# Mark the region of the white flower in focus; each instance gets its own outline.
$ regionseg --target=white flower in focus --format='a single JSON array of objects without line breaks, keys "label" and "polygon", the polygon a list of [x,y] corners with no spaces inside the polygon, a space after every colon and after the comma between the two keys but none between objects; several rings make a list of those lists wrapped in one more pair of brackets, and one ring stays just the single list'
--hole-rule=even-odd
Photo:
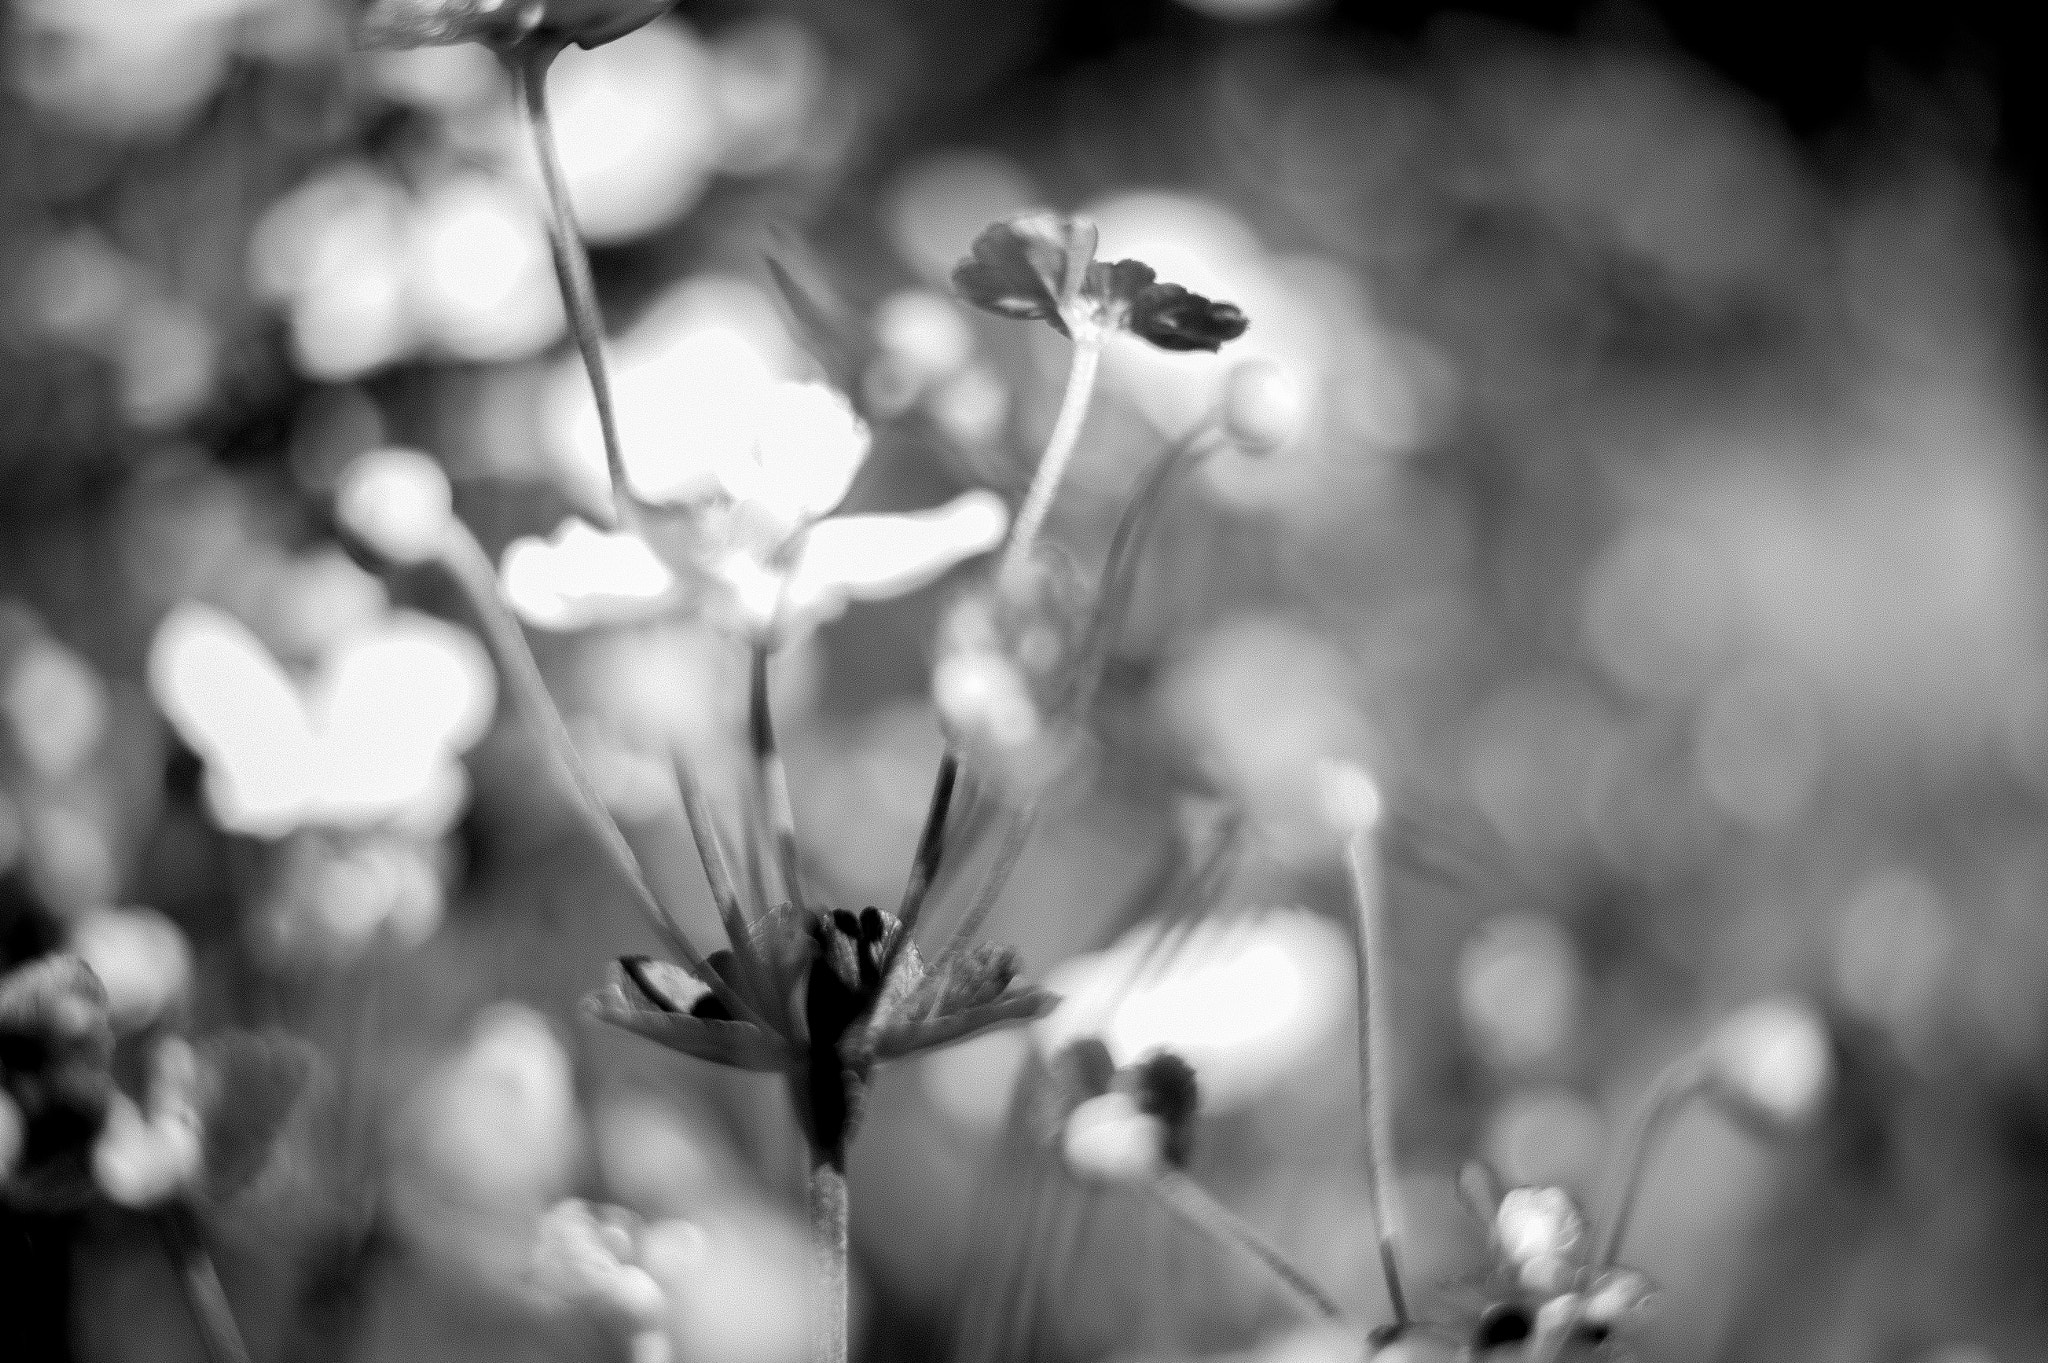
[{"label": "white flower in focus", "polygon": [[435,460],[420,451],[385,447],[355,459],[342,475],[336,494],[336,514],[343,525],[392,563],[414,566],[434,556],[444,542],[453,517],[452,491],[446,474]]},{"label": "white flower in focus", "polygon": [[676,588],[675,577],[644,540],[633,534],[601,532],[581,520],[564,520],[549,539],[527,537],[514,542],[506,551],[501,566],[501,590],[514,610],[530,623],[545,629],[576,630],[598,624],[642,619],[654,614]]}]

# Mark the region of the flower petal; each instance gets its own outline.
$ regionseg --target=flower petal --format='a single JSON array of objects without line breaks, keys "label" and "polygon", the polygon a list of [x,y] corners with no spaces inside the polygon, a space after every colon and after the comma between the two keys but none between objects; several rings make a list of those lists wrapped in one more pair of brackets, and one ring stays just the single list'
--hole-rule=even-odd
[{"label": "flower petal", "polygon": [[1126,324],[1132,333],[1160,348],[1173,351],[1217,351],[1222,343],[1239,338],[1249,326],[1244,312],[1231,303],[1210,300],[1177,284],[1153,283],[1140,290],[1132,300]]},{"label": "flower petal", "polygon": [[870,433],[843,396],[820,383],[784,381],[774,384],[760,410],[752,444],[744,452],[722,463],[718,479],[735,500],[758,511],[784,534],[830,511],[845,495],[869,451]]},{"label": "flower petal", "polygon": [[1092,261],[1098,235],[1094,223],[1049,212],[1039,212],[1015,217],[986,228],[973,243],[970,256],[954,267],[953,286],[962,299],[999,315],[1026,320],[1045,320],[1064,335],[1070,330],[1062,314],[1072,292],[1078,293],[1082,274]]},{"label": "flower petal", "polygon": [[502,592],[515,611],[530,623],[545,629],[565,631],[649,617],[677,586],[673,575],[643,540],[634,535],[603,533],[579,520],[564,520],[548,540],[526,537],[514,542],[505,552],[500,571]]},{"label": "flower petal", "polygon": [[655,1003],[621,965],[614,965],[608,986],[585,997],[585,1007],[592,1015],[685,1054],[728,1067],[760,1072],[783,1071],[789,1058],[781,1041],[749,1023],[702,1018]]},{"label": "flower petal", "polygon": [[510,4],[503,0],[373,0],[358,26],[358,40],[364,47],[405,48],[473,41],[495,44],[513,43],[530,32],[546,32],[591,49],[639,28],[672,8],[673,0],[541,0],[535,3]]},{"label": "flower petal", "polygon": [[977,489],[936,508],[918,512],[833,517],[811,527],[785,589],[783,608],[790,617],[820,620],[838,615],[851,600],[880,600],[920,589],[964,561],[999,546],[1008,526],[1008,513],[1000,497]]}]

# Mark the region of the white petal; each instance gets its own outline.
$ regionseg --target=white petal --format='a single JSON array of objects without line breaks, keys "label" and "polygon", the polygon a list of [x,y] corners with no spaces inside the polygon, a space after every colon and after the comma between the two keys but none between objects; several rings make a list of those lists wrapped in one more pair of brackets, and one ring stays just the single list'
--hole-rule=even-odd
[{"label": "white petal", "polygon": [[992,549],[1001,542],[1008,524],[1007,508],[995,494],[977,489],[936,508],[920,512],[836,517],[819,523],[809,531],[786,590],[786,613],[824,619],[842,610],[848,601],[882,599],[917,590],[965,560]]},{"label": "white petal", "polygon": [[206,789],[216,817],[229,829],[260,835],[277,835],[295,825],[312,794],[316,768],[314,735],[305,705],[283,670],[244,625],[217,609],[188,601],[174,609],[156,632],[147,665],[151,695],[181,736],[206,762]]},{"label": "white petal", "polygon": [[674,577],[644,541],[633,535],[603,533],[578,520],[564,521],[550,539],[523,538],[507,549],[501,567],[501,588],[514,610],[535,626],[557,630],[576,630],[596,623],[643,618],[674,586]]},{"label": "white petal", "polygon": [[822,384],[785,381],[775,385],[757,413],[753,442],[742,458],[731,460],[720,471],[721,482],[736,500],[756,507],[789,530],[830,511],[843,497],[869,451],[869,430],[841,395]]}]

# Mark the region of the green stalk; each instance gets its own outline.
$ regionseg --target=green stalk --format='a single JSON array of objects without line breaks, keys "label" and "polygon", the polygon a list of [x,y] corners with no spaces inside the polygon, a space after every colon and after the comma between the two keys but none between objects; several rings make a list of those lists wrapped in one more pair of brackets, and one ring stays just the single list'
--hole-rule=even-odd
[{"label": "green stalk", "polygon": [[813,1148],[807,1192],[815,1288],[811,1337],[813,1363],[847,1363],[850,1295],[850,1209],[842,1155]]},{"label": "green stalk", "polygon": [[1099,328],[1075,330],[1071,367],[1055,424],[1011,534],[999,572],[999,580],[1008,586],[1018,583],[1029,563],[1031,552],[1078,441],[1095,384],[1104,338]]},{"label": "green stalk", "polygon": [[1405,1334],[1411,1322],[1399,1269],[1397,1249],[1403,1221],[1392,1143],[1392,1121],[1385,1077],[1389,1061],[1389,1034],[1384,979],[1380,916],[1383,895],[1376,848],[1370,829],[1359,829],[1346,842],[1346,857],[1357,913],[1354,935],[1357,1022],[1361,1099],[1366,1128],[1368,1194],[1383,1275],[1397,1330]]},{"label": "green stalk", "polygon": [[1652,1082],[1626,1144],[1626,1175],[1595,1266],[1602,1269],[1617,1263],[1650,1159],[1672,1122],[1688,1103],[1706,1090],[1707,1078],[1694,1056],[1688,1054],[1665,1068]]},{"label": "green stalk", "polygon": [[1342,1319],[1342,1311],[1318,1285],[1257,1230],[1178,1169],[1169,1169],[1149,1186],[1162,1202],[1187,1224],[1216,1243],[1249,1253],[1282,1282],[1312,1315],[1335,1322]]},{"label": "green stalk", "polygon": [[187,1204],[177,1201],[158,1214],[158,1223],[167,1252],[177,1270],[190,1310],[210,1363],[250,1363],[250,1356],[210,1253],[206,1247],[195,1214]]},{"label": "green stalk", "polygon": [[786,770],[774,734],[768,695],[769,644],[759,640],[753,645],[750,675],[749,729],[756,776],[755,790],[762,818],[771,831],[788,901],[801,912],[805,910],[798,849]]},{"label": "green stalk", "polygon": [[495,570],[483,548],[460,521],[452,519],[439,556],[471,602],[514,701],[540,739],[552,763],[561,788],[646,917],[695,976],[713,990],[735,1018],[764,1025],[761,1018],[706,962],[686,933],[655,897],[628,843],[596,789],[551,696],[522,629],[499,595]]},{"label": "green stalk", "polygon": [[602,324],[586,251],[574,214],[560,160],[546,98],[546,75],[564,44],[554,39],[524,42],[508,59],[540,168],[549,208],[547,223],[551,252],[567,317],[591,387],[604,446],[608,476],[613,494],[613,528],[631,525],[637,518],[637,502],[628,483],[609,379]]}]

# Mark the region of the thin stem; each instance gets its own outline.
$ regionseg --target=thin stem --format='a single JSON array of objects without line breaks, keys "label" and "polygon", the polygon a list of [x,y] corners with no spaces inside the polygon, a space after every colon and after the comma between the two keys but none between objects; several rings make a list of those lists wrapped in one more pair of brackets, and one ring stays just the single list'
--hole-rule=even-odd
[{"label": "thin stem", "polygon": [[1686,1104],[1705,1091],[1707,1080],[1695,1057],[1689,1054],[1665,1068],[1652,1083],[1626,1143],[1626,1176],[1600,1250],[1597,1267],[1609,1267],[1617,1262],[1650,1159],[1665,1132]]},{"label": "thin stem", "polygon": [[672,752],[672,763],[680,799],[719,915],[747,992],[771,1009],[777,1006],[776,990],[770,988],[755,951],[750,926],[736,887],[716,821],[710,811],[701,787],[680,751]]},{"label": "thin stem", "polygon": [[997,902],[1035,826],[1038,809],[1035,800],[1014,811],[987,878],[969,909],[939,955],[933,969],[948,961],[973,942],[983,923]]},{"label": "thin stem", "polygon": [[1332,1321],[1342,1320],[1342,1312],[1330,1297],[1263,1235],[1180,1170],[1169,1169],[1150,1185],[1163,1202],[1186,1223],[1217,1243],[1238,1248],[1256,1258],[1298,1298],[1313,1314]]},{"label": "thin stem", "polygon": [[749,728],[756,775],[756,791],[763,817],[771,831],[787,897],[800,912],[805,910],[793,814],[786,771],[774,734],[768,696],[768,669],[770,646],[763,641],[753,644],[750,678]]},{"label": "thin stem", "polygon": [[[936,878],[943,856],[947,820],[960,767],[959,757],[949,746],[940,759],[926,818],[898,914],[900,925],[898,942],[907,942],[913,935],[928,893]],[[898,948],[892,945],[891,957]]]},{"label": "thin stem", "polygon": [[1000,579],[1006,583],[1015,583],[1029,563],[1031,551],[1078,441],[1096,379],[1103,340],[1100,333],[1082,329],[1075,334],[1071,366],[1057,419],[1013,529],[1000,569]]},{"label": "thin stem", "polygon": [[542,174],[549,210],[547,225],[552,256],[565,309],[592,391],[604,448],[617,525],[629,525],[636,519],[637,504],[628,483],[605,356],[603,327],[592,281],[588,257],[575,217],[561,165],[546,98],[546,73],[563,46],[559,41],[528,41],[508,58]]},{"label": "thin stem", "polygon": [[494,570],[483,548],[459,521],[452,521],[440,556],[470,600],[515,701],[552,760],[558,782],[643,913],[690,970],[718,996],[735,1018],[760,1024],[762,1020],[705,961],[689,937],[655,897],[628,842],[604,804],[564,724],[518,621],[512,617],[499,595]]},{"label": "thin stem", "polygon": [[211,1363],[250,1363],[250,1356],[212,1258],[203,1241],[199,1225],[190,1207],[176,1202],[161,1212],[158,1220],[167,1252],[176,1267],[195,1323]]},{"label": "thin stem", "polygon": [[812,1363],[848,1363],[850,1212],[842,1156],[813,1149],[807,1194],[814,1274],[812,1337]]},{"label": "thin stem", "polygon": [[1411,1323],[1396,1254],[1403,1221],[1393,1150],[1390,1100],[1385,1079],[1389,1061],[1390,1038],[1385,993],[1380,917],[1382,893],[1376,844],[1369,829],[1360,829],[1347,840],[1346,855],[1357,914],[1355,931],[1358,1043],[1361,1097],[1366,1126],[1368,1191],[1382,1271],[1396,1327],[1404,1333]]}]

